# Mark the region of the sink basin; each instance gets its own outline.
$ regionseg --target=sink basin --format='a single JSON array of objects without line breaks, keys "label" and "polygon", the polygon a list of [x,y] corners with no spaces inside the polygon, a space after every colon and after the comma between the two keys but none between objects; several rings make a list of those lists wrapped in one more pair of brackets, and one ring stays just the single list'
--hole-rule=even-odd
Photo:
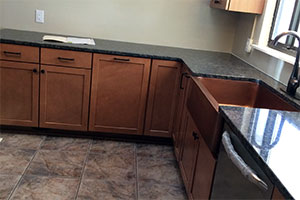
[{"label": "sink basin", "polygon": [[256,82],[222,79],[198,77],[193,77],[191,82],[190,89],[186,104],[187,108],[203,138],[215,157],[217,154],[217,149],[219,145],[221,133],[223,125],[223,119],[219,112],[219,107],[223,105],[238,106],[243,106],[257,108],[263,108],[280,110],[291,111],[298,111],[300,110],[291,105],[285,100],[273,92],[265,86]]},{"label": "sink basin", "polygon": [[241,106],[257,108],[263,108],[280,110],[291,111],[299,111],[298,109],[291,105],[286,101],[266,87],[255,82],[223,79],[197,77],[196,82],[205,95],[213,105],[218,112],[218,107],[222,105]]}]

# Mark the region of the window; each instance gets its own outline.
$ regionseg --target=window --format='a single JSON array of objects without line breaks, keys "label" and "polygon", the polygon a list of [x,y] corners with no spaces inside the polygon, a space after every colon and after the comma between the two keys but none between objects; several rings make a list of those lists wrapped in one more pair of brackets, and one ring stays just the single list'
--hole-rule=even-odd
[{"label": "window", "polygon": [[275,47],[272,42],[277,35],[283,32],[288,30],[292,30],[298,32],[299,34],[300,30],[299,24],[300,16],[300,0],[277,0],[276,7],[273,19],[272,26],[269,38],[269,46],[278,50],[282,51],[291,55],[295,55],[295,51],[299,44],[295,38],[290,36],[284,37],[282,37],[279,41],[278,45]]}]

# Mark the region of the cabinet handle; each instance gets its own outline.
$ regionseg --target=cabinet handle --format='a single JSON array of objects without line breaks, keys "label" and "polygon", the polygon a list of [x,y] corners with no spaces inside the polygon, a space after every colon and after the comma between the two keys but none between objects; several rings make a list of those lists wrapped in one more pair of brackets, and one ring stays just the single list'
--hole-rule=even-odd
[{"label": "cabinet handle", "polygon": [[61,61],[67,61],[72,62],[76,60],[74,58],[70,58],[58,57],[57,59]]},{"label": "cabinet handle", "polygon": [[43,69],[41,71],[42,74],[45,74],[46,71]]},{"label": "cabinet handle", "polygon": [[183,80],[184,77],[189,78],[191,77],[187,74],[189,73],[183,73],[181,74],[180,83],[180,89],[182,89],[183,91],[184,87],[182,86]]},{"label": "cabinet handle", "polygon": [[33,73],[37,73],[38,72],[37,69],[33,69],[33,71],[32,69]]},{"label": "cabinet handle", "polygon": [[117,61],[126,61],[126,62],[130,61],[130,59],[120,58],[116,58],[115,56],[114,60]]},{"label": "cabinet handle", "polygon": [[230,136],[227,131],[224,131],[223,135],[222,136],[222,141],[225,151],[227,154],[229,158],[233,163],[248,180],[256,185],[261,188],[267,191],[268,189],[268,185],[260,178],[256,175],[256,174],[245,162],[238,154],[235,150],[231,142]]},{"label": "cabinet handle", "polygon": [[4,51],[2,52],[8,56],[12,56],[19,57],[21,56],[21,52],[12,52],[8,51]]},{"label": "cabinet handle", "polygon": [[195,132],[192,133],[192,134],[194,138],[194,140],[198,140],[199,138],[198,134]]}]

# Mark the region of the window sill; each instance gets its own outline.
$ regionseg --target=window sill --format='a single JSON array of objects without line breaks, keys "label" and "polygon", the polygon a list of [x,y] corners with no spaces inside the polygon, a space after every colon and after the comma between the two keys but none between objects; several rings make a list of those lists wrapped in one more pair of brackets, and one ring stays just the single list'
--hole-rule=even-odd
[{"label": "window sill", "polygon": [[293,65],[295,61],[295,57],[292,56],[281,52],[276,50],[269,47],[253,44],[252,45],[253,49],[260,51],[269,55],[278,59],[285,61],[285,62],[290,64]]}]

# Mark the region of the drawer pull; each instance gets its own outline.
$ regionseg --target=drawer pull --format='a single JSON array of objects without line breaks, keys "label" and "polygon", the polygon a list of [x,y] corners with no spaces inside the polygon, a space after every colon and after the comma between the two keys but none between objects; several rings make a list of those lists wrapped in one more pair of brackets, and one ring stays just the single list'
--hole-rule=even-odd
[{"label": "drawer pull", "polygon": [[117,61],[126,61],[126,62],[130,61],[130,59],[118,58],[115,57],[114,60]]},{"label": "drawer pull", "polygon": [[220,4],[221,3],[220,0],[214,0],[215,5],[216,4]]},{"label": "drawer pull", "polygon": [[19,57],[21,56],[21,52],[12,52],[8,51],[4,51],[2,52],[8,56],[12,56]]},{"label": "drawer pull", "polygon": [[39,72],[36,70],[38,69],[36,69],[31,70],[35,73]]},{"label": "drawer pull", "polygon": [[45,74],[45,70],[43,68],[41,71],[42,74]]},{"label": "drawer pull", "polygon": [[182,90],[185,88],[182,86],[183,80],[183,78],[186,77],[187,79],[191,77],[187,74],[189,73],[183,73],[181,74],[180,83],[180,89]]},{"label": "drawer pull", "polygon": [[65,61],[72,62],[76,60],[74,58],[70,58],[58,57],[57,59],[61,61]]}]

